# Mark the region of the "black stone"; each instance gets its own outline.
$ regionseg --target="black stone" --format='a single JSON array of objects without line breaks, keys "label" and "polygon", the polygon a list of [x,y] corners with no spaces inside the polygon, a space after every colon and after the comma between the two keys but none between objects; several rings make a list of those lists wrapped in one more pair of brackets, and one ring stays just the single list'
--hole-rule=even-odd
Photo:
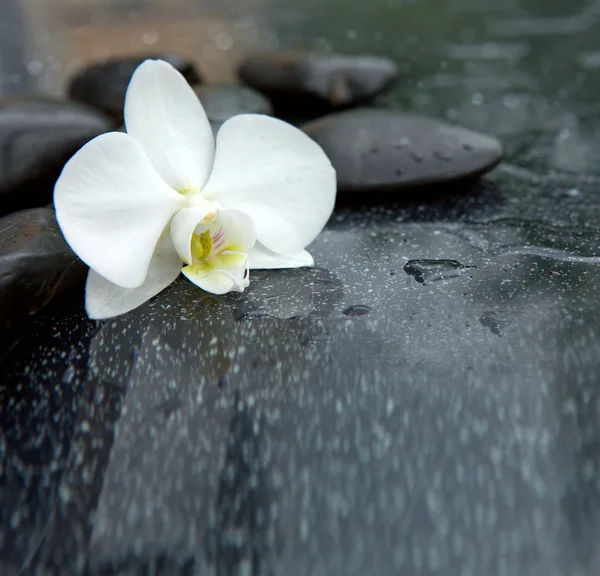
[{"label": "black stone", "polygon": [[226,120],[238,114],[259,114],[270,115],[274,112],[270,101],[262,94],[248,87],[225,84],[221,85],[196,86],[195,91],[205,110],[215,133]]},{"label": "black stone", "polygon": [[75,296],[81,300],[83,295],[83,282],[87,268],[72,251],[65,241],[56,221],[53,210],[46,208],[37,208],[14,213],[0,219],[0,339],[6,336],[14,327],[22,322],[23,318],[36,313],[48,305],[59,300],[75,288],[81,288],[81,296]]},{"label": "black stone", "polygon": [[342,193],[355,194],[371,191],[394,191],[428,185],[435,185],[478,176],[489,170],[499,163],[503,154],[502,144],[494,138],[434,119],[416,115],[376,109],[362,109],[339,113],[305,125],[303,130],[322,146],[337,171],[338,188]]},{"label": "black stone", "polygon": [[97,111],[77,103],[42,98],[0,101],[0,216],[21,209],[44,205],[51,201],[54,184],[64,165],[79,148],[96,136],[110,130],[113,125],[108,117]]},{"label": "black stone", "polygon": [[122,120],[123,109],[127,87],[136,68],[147,59],[160,59],[169,63],[182,73],[190,84],[197,84],[202,81],[193,63],[176,54],[152,54],[111,59],[91,65],[74,76],[69,85],[68,92],[71,98],[94,106],[110,114],[118,120]]},{"label": "black stone", "polygon": [[[0,365],[0,406],[7,407],[0,422],[3,456],[3,489],[0,493],[0,561],[5,573],[113,575],[147,574],[364,575],[502,574],[507,548],[513,550],[506,574],[545,576],[552,561],[560,562],[557,574],[598,575],[595,552],[600,530],[598,349],[600,345],[599,265],[580,258],[597,255],[600,203],[571,202],[568,210],[556,210],[557,200],[568,185],[526,183],[500,173],[496,190],[486,180],[478,197],[457,199],[455,212],[428,206],[426,222],[418,205],[340,209],[310,248],[319,268],[255,272],[245,293],[210,296],[183,279],[132,313],[101,323],[93,333],[81,309],[65,316],[41,314],[34,319],[29,333]],[[434,266],[423,258],[449,258],[442,267],[477,266],[439,282],[425,278]],[[424,284],[399,271],[408,258],[421,270]],[[597,197],[596,183],[583,183],[582,197]],[[562,247],[565,262],[545,256],[551,247]],[[343,315],[358,306],[371,308],[367,315]],[[547,220],[534,220],[541,209]],[[505,201],[489,202],[497,194]]]},{"label": "black stone", "polygon": [[243,61],[239,69],[239,76],[243,82],[265,93],[271,100],[278,115],[297,118],[310,118],[336,110],[352,107],[366,103],[391,87],[399,75],[397,65],[389,58],[370,56],[354,56],[336,55],[316,57],[301,53],[269,53],[250,57]]}]

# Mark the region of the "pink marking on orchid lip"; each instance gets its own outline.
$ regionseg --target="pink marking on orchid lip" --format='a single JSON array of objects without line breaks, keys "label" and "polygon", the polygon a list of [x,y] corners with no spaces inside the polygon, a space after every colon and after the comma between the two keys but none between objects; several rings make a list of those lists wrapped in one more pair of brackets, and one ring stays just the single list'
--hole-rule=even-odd
[{"label": "pink marking on orchid lip", "polygon": [[217,251],[221,248],[225,241],[223,228],[221,227],[214,236],[213,239],[213,251]]}]

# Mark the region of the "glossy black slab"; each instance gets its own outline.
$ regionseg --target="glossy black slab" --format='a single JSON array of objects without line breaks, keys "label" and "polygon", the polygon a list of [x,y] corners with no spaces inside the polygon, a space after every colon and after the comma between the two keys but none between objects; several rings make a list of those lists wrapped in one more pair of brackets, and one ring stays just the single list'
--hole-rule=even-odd
[{"label": "glossy black slab", "polygon": [[386,102],[396,108],[431,114],[502,139],[508,159],[471,190],[464,184],[428,191],[401,204],[341,206],[312,248],[316,269],[253,274],[250,289],[242,295],[207,296],[182,279],[159,297],[128,316],[98,324],[85,320],[81,300],[28,321],[24,336],[0,365],[0,447],[2,458],[0,516],[0,574],[11,574],[421,575],[594,576],[599,573],[600,341],[600,205],[597,38],[600,26],[598,2],[349,2],[274,2],[262,13],[282,45],[327,43],[334,51],[381,53],[398,59],[405,79]]},{"label": "glossy black slab", "polygon": [[[3,365],[3,442],[6,458],[3,506],[4,562],[15,564],[118,574],[164,565],[167,573],[269,574],[516,573],[594,573],[598,566],[595,550],[599,497],[597,477],[598,415],[597,367],[600,269],[589,260],[598,242],[597,231],[581,227],[574,232],[559,215],[543,223],[530,218],[522,190],[501,194],[497,189],[515,181],[498,174],[496,184],[484,184],[477,195],[454,198],[452,211],[434,204],[340,212],[312,248],[318,264],[316,269],[255,274],[250,290],[243,295],[210,298],[183,280],[136,312],[95,327],[80,313],[34,321],[30,335]],[[458,275],[421,282],[402,268],[408,258],[445,263],[452,257],[466,267]],[[344,314],[351,306],[369,306],[368,314]],[[588,218],[576,201],[571,202],[572,215]],[[552,206],[553,198],[539,186],[540,201]]]}]

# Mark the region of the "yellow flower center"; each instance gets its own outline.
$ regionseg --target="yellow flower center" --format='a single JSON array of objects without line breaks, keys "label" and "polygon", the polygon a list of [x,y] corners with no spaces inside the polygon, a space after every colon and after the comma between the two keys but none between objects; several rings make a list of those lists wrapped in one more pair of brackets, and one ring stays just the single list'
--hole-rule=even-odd
[{"label": "yellow flower center", "polygon": [[213,239],[210,230],[208,229],[200,234],[192,234],[191,249],[193,260],[200,260],[205,258],[211,253],[213,246]]},{"label": "yellow flower center", "polygon": [[191,251],[192,261],[182,269],[185,276],[203,279],[211,275],[215,275],[212,281],[218,293],[225,293],[220,291],[224,285],[229,292],[232,281],[237,286],[236,290],[240,291],[248,285],[248,254],[242,251],[243,247],[235,242],[235,238],[228,237],[222,227],[215,224],[198,234],[192,234],[191,243]]}]

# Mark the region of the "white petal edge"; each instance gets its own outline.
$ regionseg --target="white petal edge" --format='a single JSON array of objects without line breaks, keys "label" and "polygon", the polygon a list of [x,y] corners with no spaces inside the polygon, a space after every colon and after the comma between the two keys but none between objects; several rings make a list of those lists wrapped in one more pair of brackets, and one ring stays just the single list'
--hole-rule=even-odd
[{"label": "white petal edge", "polygon": [[277,254],[270,251],[258,243],[254,248],[250,250],[248,254],[249,262],[249,266],[251,270],[262,269],[283,269],[309,267],[314,267],[314,258],[305,250],[291,254]]},{"label": "white petal edge", "polygon": [[87,265],[109,281],[125,288],[139,287],[144,281],[150,261],[160,235],[171,218],[185,203],[184,197],[168,187],[155,171],[138,143],[126,134],[114,132],[98,136],[77,152],[65,166],[55,186],[54,197],[57,219],[66,240],[74,251]]},{"label": "white petal edge", "polygon": [[85,304],[88,316],[92,319],[101,320],[124,314],[138,307],[169,286],[179,275],[181,268],[181,261],[174,249],[168,233],[161,237],[151,261],[145,281],[140,287],[129,289],[118,286],[110,282],[92,270],[89,271],[86,285]]},{"label": "white petal edge", "polygon": [[195,207],[183,209],[175,215],[171,221],[170,228],[170,234],[175,249],[180,258],[187,264],[192,264],[191,243],[192,236],[198,225],[206,216],[208,212],[205,208]]},{"label": "white petal edge", "polygon": [[169,64],[161,60],[146,60],[137,68],[132,77],[126,94],[124,115],[127,132],[140,143],[155,168],[167,184],[179,192],[197,190],[201,189],[207,181],[212,170],[215,146],[213,133],[207,116],[198,98],[181,73]]},{"label": "white petal edge", "polygon": [[319,145],[298,129],[280,120],[260,115],[239,115],[225,122],[217,135],[217,147],[213,172],[202,193],[207,199],[217,201],[225,208],[236,208],[247,213],[254,220],[257,240],[275,253],[290,254],[304,249],[319,234],[333,211],[336,192],[336,174],[329,160]]},{"label": "white petal edge", "polygon": [[248,262],[246,259],[246,264],[244,268],[226,269],[218,269],[206,275],[195,274],[193,266],[187,266],[182,269],[182,273],[193,283],[202,289],[213,294],[220,295],[233,291],[242,293],[249,284]]}]

